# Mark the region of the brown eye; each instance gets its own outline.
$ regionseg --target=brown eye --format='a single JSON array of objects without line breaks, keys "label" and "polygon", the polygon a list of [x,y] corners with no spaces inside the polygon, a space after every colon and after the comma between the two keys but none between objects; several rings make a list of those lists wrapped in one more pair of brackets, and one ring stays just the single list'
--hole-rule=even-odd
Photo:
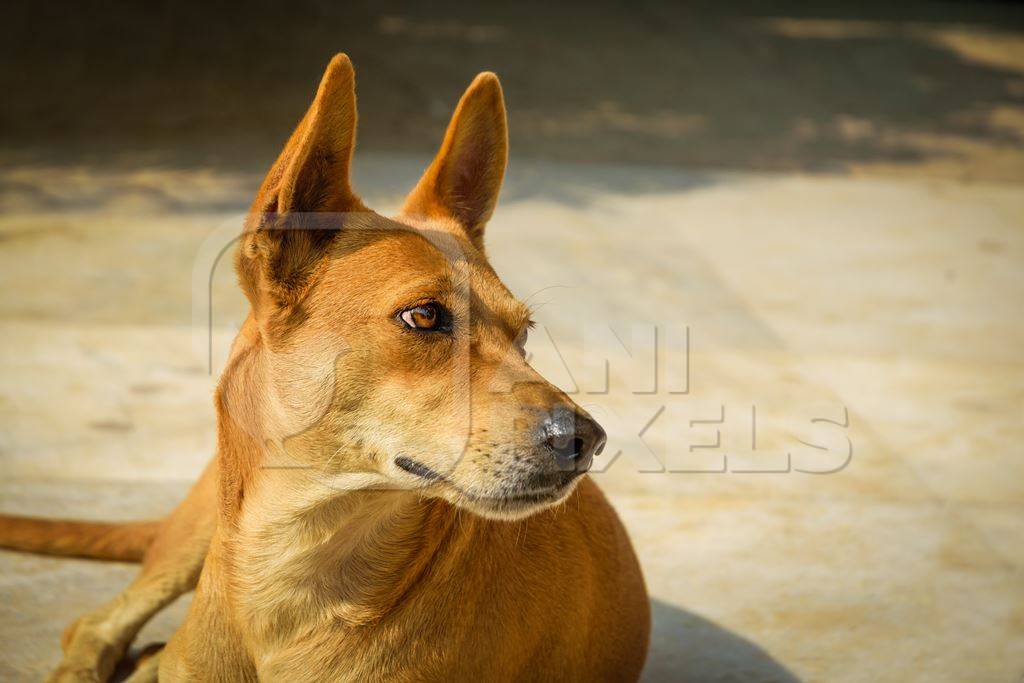
[{"label": "brown eye", "polygon": [[431,302],[400,312],[399,317],[404,324],[411,329],[427,331],[450,331],[451,319],[450,314],[439,303]]},{"label": "brown eye", "polygon": [[526,355],[525,347],[528,340],[529,328],[524,328],[516,340],[515,343],[517,347],[524,356]]}]

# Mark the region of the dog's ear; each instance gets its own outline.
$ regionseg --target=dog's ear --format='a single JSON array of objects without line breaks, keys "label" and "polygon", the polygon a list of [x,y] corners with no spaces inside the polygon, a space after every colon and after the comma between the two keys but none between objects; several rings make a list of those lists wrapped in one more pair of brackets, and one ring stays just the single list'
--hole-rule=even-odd
[{"label": "dog's ear", "polygon": [[261,188],[266,209],[279,213],[350,211],[361,204],[352,190],[349,181],[350,166],[355,144],[357,121],[354,68],[346,55],[338,54],[330,62],[324,74],[313,102],[291,137]]},{"label": "dog's ear", "polygon": [[329,63],[312,104],[289,139],[264,181],[252,206],[239,253],[238,267],[243,286],[252,299],[258,288],[270,289],[281,300],[301,290],[310,272],[323,255],[324,249],[341,225],[344,213],[367,210],[351,188],[349,180],[350,165],[355,143],[357,115],[354,86],[355,78],[352,64],[346,55],[338,54]]},{"label": "dog's ear", "polygon": [[482,247],[484,227],[492,214],[498,197],[508,159],[508,140],[506,116],[502,90],[497,76],[488,71],[478,75],[463,95],[451,119],[439,152],[407,199],[402,212],[414,216],[452,218],[459,223],[476,246]]}]

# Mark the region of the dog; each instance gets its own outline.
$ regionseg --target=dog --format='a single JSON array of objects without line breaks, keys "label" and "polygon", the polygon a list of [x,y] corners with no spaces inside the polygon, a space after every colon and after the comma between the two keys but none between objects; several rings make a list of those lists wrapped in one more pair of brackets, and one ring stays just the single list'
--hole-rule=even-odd
[{"label": "dog", "polygon": [[484,250],[484,229],[495,207],[508,157],[506,112],[501,84],[492,72],[478,75],[457,104],[439,151],[393,220],[366,208],[348,181],[357,121],[354,72],[349,57],[339,53],[328,65],[314,100],[261,185],[239,239],[235,262],[240,285],[251,306],[216,389],[217,453],[183,502],[162,521],[120,524],[65,521],[7,516],[0,518],[0,545],[13,549],[143,563],[135,581],[113,601],[75,621],[62,636],[64,657],[50,681],[106,681],[145,622],[181,594],[196,590],[186,619],[163,648],[138,661],[130,681],[415,681],[632,681],[641,675],[649,639],[649,602],[639,564],[622,523],[586,471],[605,443],[605,433],[589,415],[527,364],[524,348],[531,317],[490,268]]}]

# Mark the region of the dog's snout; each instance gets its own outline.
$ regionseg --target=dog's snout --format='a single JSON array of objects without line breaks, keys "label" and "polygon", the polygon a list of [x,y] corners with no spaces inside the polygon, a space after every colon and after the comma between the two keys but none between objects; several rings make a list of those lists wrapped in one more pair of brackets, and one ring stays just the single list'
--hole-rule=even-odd
[{"label": "dog's snout", "polygon": [[554,456],[560,468],[582,472],[589,469],[594,455],[599,453],[604,446],[606,439],[605,431],[589,416],[570,409],[558,409],[549,414],[543,421],[541,426],[543,440]]}]

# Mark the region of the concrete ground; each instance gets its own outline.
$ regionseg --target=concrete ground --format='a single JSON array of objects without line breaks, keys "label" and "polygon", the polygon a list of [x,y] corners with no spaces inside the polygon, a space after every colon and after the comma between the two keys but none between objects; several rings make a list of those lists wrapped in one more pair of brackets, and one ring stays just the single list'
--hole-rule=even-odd
[{"label": "concrete ground", "polygon": [[[356,186],[379,211],[393,210],[424,165],[459,90],[476,70],[493,67],[504,79],[512,120],[513,156],[503,200],[487,234],[491,260],[513,291],[534,306],[541,327],[529,342],[535,365],[600,418],[612,439],[595,475],[631,530],[653,599],[654,637],[645,676],[649,681],[1019,681],[1024,673],[1024,237],[1024,31],[1012,5],[928,5],[804,8],[782,3],[730,10],[655,6],[523,16],[476,8],[443,20],[403,8],[359,9],[354,27],[318,4],[308,40],[288,42],[296,54],[280,62],[245,55],[222,47],[228,21],[210,22],[188,51],[180,46],[190,11],[173,16],[163,44],[131,30],[112,45],[95,15],[81,18],[87,31],[50,20],[46,30],[72,47],[46,51],[46,34],[16,43],[24,69],[7,58],[0,72],[7,90],[24,94],[5,108],[0,202],[0,510],[117,520],[160,515],[174,505],[213,450],[212,386],[233,330],[245,314],[228,266],[211,258],[234,230],[273,152],[301,111],[335,30],[359,71],[364,136],[356,164]],[[59,632],[73,618],[115,594],[134,575],[132,566],[33,557],[0,552],[0,680],[36,681],[59,659]],[[300,24],[253,11],[234,23],[254,51]],[[183,615],[183,600],[146,629],[139,643],[165,639]],[[257,98],[268,77],[281,84],[280,96]],[[116,29],[140,24],[125,9]],[[26,11],[7,26],[40,20]]]}]

